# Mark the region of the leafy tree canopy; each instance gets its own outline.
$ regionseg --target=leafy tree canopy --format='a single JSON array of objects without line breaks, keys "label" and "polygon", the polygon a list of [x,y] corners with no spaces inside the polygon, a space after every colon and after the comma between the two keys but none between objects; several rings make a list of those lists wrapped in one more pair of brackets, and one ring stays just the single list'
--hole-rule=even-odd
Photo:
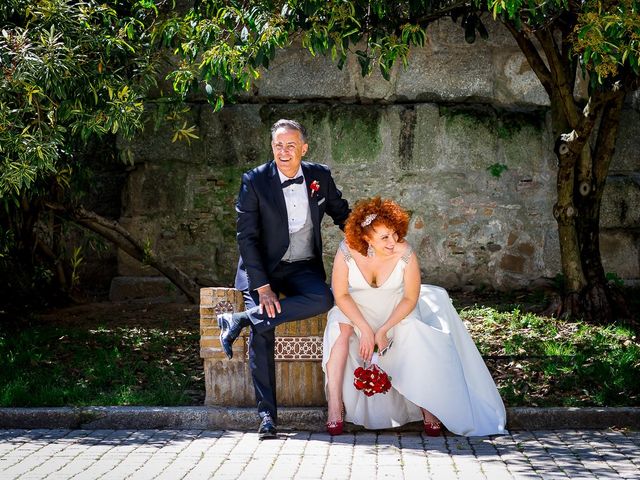
[{"label": "leafy tree canopy", "polygon": [[[543,0],[195,0],[190,8],[176,7],[167,0],[5,0],[0,3],[0,257],[0,268],[12,245],[33,261],[33,251],[54,264],[62,278],[60,239],[56,240],[56,222],[69,212],[57,205],[85,192],[88,186],[79,184],[85,164],[81,152],[94,139],[116,134],[130,136],[141,127],[143,101],[158,78],[158,58],[169,51],[179,62],[169,76],[178,95],[184,101],[192,91],[203,92],[214,108],[219,109],[239,91],[247,90],[280,50],[298,40],[313,55],[330,55],[340,69],[350,54],[356,56],[364,76],[377,69],[388,79],[396,62],[406,65],[410,49],[425,45],[429,23],[447,17],[458,23],[467,42],[488,37],[486,22],[499,21],[511,32],[549,96],[559,157],[558,202],[554,210],[560,230],[562,266],[570,293],[575,294],[595,285],[602,290],[605,283],[597,240],[601,194],[613,152],[624,94],[637,86],[640,75],[640,0]],[[153,253],[121,228],[86,212],[70,216],[142,259],[153,258]],[[580,70],[588,76],[591,95],[583,112],[584,101],[573,97],[576,72]],[[43,229],[43,209],[57,212],[56,219]],[[601,295],[584,305],[608,305]],[[159,263],[156,268],[181,275],[172,266]],[[185,124],[176,139],[193,135]],[[183,278],[184,290],[194,290],[194,284]]]},{"label": "leafy tree canopy", "polygon": [[0,7],[0,65],[2,69],[0,81],[0,197],[5,202],[17,202],[22,198],[35,198],[49,190],[52,180],[63,188],[68,186],[75,165],[74,156],[77,149],[94,137],[118,133],[129,135],[139,128],[144,96],[156,77],[150,50],[153,11],[131,2],[113,0],[109,1],[21,0],[6,0]]},{"label": "leafy tree canopy", "polygon": [[595,73],[594,77],[601,85],[604,79],[617,79],[623,76],[640,76],[640,2],[628,0],[606,2],[591,0],[584,3],[582,10],[579,14],[576,26],[572,37],[573,51],[581,56],[581,63],[583,70]]},{"label": "leafy tree canopy", "polygon": [[532,32],[546,28],[552,24],[569,30],[568,44],[562,46],[566,59],[576,58],[585,74],[590,72],[592,88],[615,83],[623,77],[640,75],[640,2],[632,0],[615,1],[523,0],[491,0],[487,1],[423,0],[396,1],[376,0],[303,0],[246,2],[240,1],[202,0],[184,16],[177,15],[162,26],[164,45],[171,47],[184,61],[171,76],[176,90],[184,95],[191,89],[204,89],[214,107],[218,109],[238,91],[248,89],[252,80],[260,76],[260,67],[267,68],[277,49],[289,46],[295,38],[313,54],[329,54],[341,69],[349,53],[356,55],[365,76],[376,66],[385,78],[389,78],[392,65],[399,60],[405,67],[410,47],[424,45],[427,25],[446,16],[461,24],[467,42],[474,42],[477,36],[488,38],[485,22],[492,18],[503,21],[517,30]]},{"label": "leafy tree canopy", "polygon": [[[69,205],[82,199],[84,194],[92,189],[87,161],[94,144],[102,138],[112,141],[116,133],[127,138],[140,128],[144,99],[157,78],[156,67],[158,56],[154,51],[152,34],[157,18],[154,3],[122,0],[4,0],[0,5],[0,272],[3,286],[0,302],[17,302],[17,292],[31,289],[32,293],[25,292],[27,299],[42,288],[56,282],[65,289],[76,280],[75,269],[81,261],[81,254],[66,251],[63,229],[63,211],[53,215],[47,205],[52,202]],[[89,159],[94,164],[113,162],[110,153],[103,158]]]}]

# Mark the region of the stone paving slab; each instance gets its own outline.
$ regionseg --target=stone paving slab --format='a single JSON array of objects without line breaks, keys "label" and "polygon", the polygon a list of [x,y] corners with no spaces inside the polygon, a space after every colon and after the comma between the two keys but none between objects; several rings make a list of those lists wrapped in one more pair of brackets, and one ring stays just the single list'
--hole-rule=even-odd
[{"label": "stone paving slab", "polygon": [[499,480],[542,479],[640,479],[640,432],[621,429],[591,430],[517,430],[507,435],[486,437],[463,437],[447,434],[433,439],[419,432],[361,431],[332,437],[325,433],[302,431],[286,431],[275,440],[260,441],[256,433],[231,430],[136,430],[0,429],[0,479],[109,479],[225,480],[288,479],[471,479]]}]

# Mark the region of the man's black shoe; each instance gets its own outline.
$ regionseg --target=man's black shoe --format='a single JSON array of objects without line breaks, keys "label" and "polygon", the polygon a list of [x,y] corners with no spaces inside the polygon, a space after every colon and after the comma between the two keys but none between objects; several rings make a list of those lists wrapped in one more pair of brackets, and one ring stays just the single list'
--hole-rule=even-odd
[{"label": "man's black shoe", "polygon": [[258,431],[260,440],[277,438],[277,431],[275,423],[270,415],[266,414],[262,419],[260,426]]},{"label": "man's black shoe", "polygon": [[234,342],[240,334],[243,328],[251,323],[247,316],[247,314],[243,312],[238,314],[224,313],[217,316],[218,321],[218,325],[220,329],[220,342],[228,358],[232,360],[233,354],[232,346]]}]

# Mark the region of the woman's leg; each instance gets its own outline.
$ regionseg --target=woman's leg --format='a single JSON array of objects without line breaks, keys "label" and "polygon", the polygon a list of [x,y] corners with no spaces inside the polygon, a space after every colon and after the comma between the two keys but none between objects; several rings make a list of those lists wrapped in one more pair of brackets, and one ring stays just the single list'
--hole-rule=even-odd
[{"label": "woman's leg", "polygon": [[342,388],[345,368],[349,345],[349,339],[353,333],[353,328],[351,325],[340,323],[340,334],[331,351],[329,359],[326,366],[328,402],[328,422],[334,422],[342,420],[342,408],[343,404],[342,395]]},{"label": "woman's leg", "polygon": [[427,436],[434,437],[438,437],[442,432],[442,425],[440,421],[432,413],[425,409],[421,408],[423,416],[423,425],[424,431]]},{"label": "woman's leg", "polygon": [[427,410],[423,408],[421,408],[423,416],[424,422],[431,423],[439,423],[439,421],[437,417]]}]

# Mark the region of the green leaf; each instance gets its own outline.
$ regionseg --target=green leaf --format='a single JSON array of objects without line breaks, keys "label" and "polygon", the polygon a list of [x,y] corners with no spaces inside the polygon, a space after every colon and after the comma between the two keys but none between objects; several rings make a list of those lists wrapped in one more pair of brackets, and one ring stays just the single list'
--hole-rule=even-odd
[{"label": "green leaf", "polygon": [[424,30],[420,29],[415,33],[415,37],[414,44],[415,42],[418,46],[423,47],[425,43],[426,35]]},{"label": "green leaf", "polygon": [[629,49],[626,49],[622,55],[621,64],[624,64],[627,58],[629,53]]},{"label": "green leaf", "polygon": [[486,168],[491,173],[491,175],[497,178],[500,178],[502,174],[503,173],[508,170],[508,169],[507,165],[499,163],[495,163]]},{"label": "green leaf", "polygon": [[221,95],[219,95],[216,100],[214,106],[214,112],[216,112],[222,109],[224,105],[224,97]]},{"label": "green leaf", "polygon": [[412,33],[410,29],[410,28],[405,27],[402,31],[402,35],[401,36],[402,42],[406,44],[409,42],[409,38]]},{"label": "green leaf", "polygon": [[344,38],[348,38],[359,33],[360,31],[360,29],[356,27],[348,31],[341,34],[341,36],[344,40]]},{"label": "green leaf", "polygon": [[382,62],[381,64],[380,62],[380,70],[382,75],[385,80],[389,81],[390,79],[390,71],[389,67],[386,63]]},{"label": "green leaf", "polygon": [[360,56],[360,54],[357,58],[361,68],[361,73],[362,77],[363,77],[367,76],[370,72],[370,67],[371,69],[370,63],[371,61],[369,57],[365,56]]}]

